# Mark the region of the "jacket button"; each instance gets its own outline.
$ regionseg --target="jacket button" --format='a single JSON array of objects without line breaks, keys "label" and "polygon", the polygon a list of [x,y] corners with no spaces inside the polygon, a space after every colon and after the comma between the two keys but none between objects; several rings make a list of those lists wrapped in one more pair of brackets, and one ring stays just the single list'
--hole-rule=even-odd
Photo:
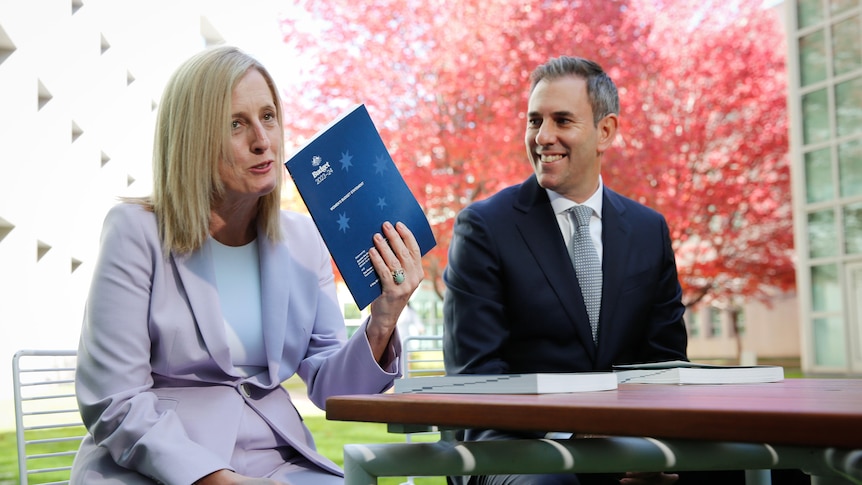
[{"label": "jacket button", "polygon": [[245,397],[250,398],[251,396],[251,390],[249,385],[245,383],[240,386],[242,393]]}]

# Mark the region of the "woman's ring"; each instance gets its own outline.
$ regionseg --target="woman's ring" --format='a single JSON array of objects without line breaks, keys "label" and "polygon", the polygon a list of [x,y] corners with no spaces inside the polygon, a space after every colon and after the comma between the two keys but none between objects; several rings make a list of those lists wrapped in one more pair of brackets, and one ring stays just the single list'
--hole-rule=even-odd
[{"label": "woman's ring", "polygon": [[398,268],[400,269],[397,269],[392,272],[392,276],[395,283],[396,284],[400,285],[401,284],[405,281],[405,273],[404,269]]}]

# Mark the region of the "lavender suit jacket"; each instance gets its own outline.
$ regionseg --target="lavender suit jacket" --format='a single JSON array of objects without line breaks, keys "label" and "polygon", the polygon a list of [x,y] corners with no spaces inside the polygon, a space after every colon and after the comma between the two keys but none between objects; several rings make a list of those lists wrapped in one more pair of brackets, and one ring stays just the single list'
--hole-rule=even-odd
[{"label": "lavender suit jacket", "polygon": [[349,342],[337,300],[329,255],[310,217],[288,212],[282,212],[283,241],[275,244],[259,233],[262,315],[267,363],[266,372],[244,378],[232,367],[209,246],[188,255],[163,253],[154,214],[135,204],[120,204],[110,210],[104,224],[101,247],[86,308],[79,348],[76,391],[83,419],[89,431],[73,465],[72,484],[145,483],[188,484],[209,473],[229,466],[243,412],[252,408],[276,434],[313,463],[334,474],[343,474],[335,464],[316,452],[311,436],[281,383],[297,373],[307,385],[310,399],[322,409],[330,395],[383,392],[398,375],[399,338],[393,338],[383,369],[374,360],[363,326]]}]

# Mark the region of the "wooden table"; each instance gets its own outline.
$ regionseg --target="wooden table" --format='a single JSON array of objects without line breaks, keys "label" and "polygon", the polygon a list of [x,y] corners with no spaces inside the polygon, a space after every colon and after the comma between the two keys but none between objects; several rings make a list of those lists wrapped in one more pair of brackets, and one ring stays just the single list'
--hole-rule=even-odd
[{"label": "wooden table", "polygon": [[777,383],[737,385],[620,385],[618,390],[582,393],[531,395],[389,394],[332,397],[327,400],[326,417],[331,420],[387,423],[391,425],[429,425],[444,428],[481,427],[518,430],[556,430],[604,437],[572,440],[524,440],[504,442],[455,442],[352,445],[345,446],[346,483],[376,483],[377,476],[437,475],[576,471],[581,472],[640,470],[744,469],[762,471],[749,473],[749,483],[769,483],[768,470],[776,468],[801,468],[812,475],[812,483],[862,483],[862,379],[790,379]]}]

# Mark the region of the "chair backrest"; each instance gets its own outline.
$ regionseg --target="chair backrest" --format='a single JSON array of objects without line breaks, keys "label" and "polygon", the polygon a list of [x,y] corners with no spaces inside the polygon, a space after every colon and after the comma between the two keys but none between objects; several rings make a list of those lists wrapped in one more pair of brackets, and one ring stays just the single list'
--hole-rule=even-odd
[{"label": "chair backrest", "polygon": [[442,336],[413,336],[405,338],[402,342],[402,373],[404,377],[410,377],[444,375],[445,371],[443,357],[442,340]]},{"label": "chair backrest", "polygon": [[[445,375],[442,345],[442,336],[411,336],[402,340],[402,377],[411,377]],[[394,425],[390,424],[388,428],[390,432],[404,433],[406,442],[411,443],[414,437],[426,441],[439,440],[440,434],[438,427]],[[415,483],[413,476],[409,476],[399,485],[411,485]]]},{"label": "chair backrest", "polygon": [[68,484],[72,463],[81,441],[86,434],[75,399],[74,378],[76,363],[76,352],[71,350],[21,350],[13,356],[13,376],[19,479],[21,485],[32,483]]}]

